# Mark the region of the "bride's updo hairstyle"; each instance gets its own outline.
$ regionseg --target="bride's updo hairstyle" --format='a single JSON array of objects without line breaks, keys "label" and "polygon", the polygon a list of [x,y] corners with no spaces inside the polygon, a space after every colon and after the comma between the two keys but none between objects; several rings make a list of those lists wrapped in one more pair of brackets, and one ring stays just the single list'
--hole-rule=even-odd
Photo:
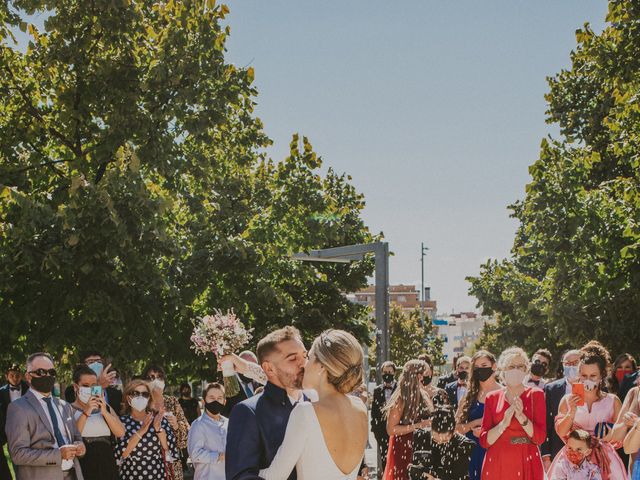
[{"label": "bride's updo hairstyle", "polygon": [[329,329],[321,333],[315,340],[310,351],[325,369],[327,373],[328,382],[335,387],[338,392],[345,394],[350,392],[363,383],[363,353],[362,348],[354,336],[347,332],[342,330]]}]

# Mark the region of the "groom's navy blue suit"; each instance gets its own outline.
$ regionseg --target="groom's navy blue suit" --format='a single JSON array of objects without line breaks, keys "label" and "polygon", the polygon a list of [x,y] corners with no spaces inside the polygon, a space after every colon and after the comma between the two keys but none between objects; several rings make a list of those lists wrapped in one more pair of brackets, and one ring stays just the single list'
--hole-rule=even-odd
[{"label": "groom's navy blue suit", "polygon": [[[284,439],[286,429],[290,414],[294,408],[285,390],[271,383],[267,383],[263,392],[239,403],[233,409],[229,419],[225,459],[226,480],[254,480],[259,479],[259,470],[270,465]],[[289,475],[288,480],[296,480],[296,474],[295,470]]]}]

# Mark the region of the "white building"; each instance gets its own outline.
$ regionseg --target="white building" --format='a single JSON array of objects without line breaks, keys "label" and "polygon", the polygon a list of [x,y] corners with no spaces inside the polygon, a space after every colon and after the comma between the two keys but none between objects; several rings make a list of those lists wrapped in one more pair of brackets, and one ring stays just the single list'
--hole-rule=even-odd
[{"label": "white building", "polygon": [[455,355],[462,353],[469,353],[475,343],[479,339],[485,324],[495,322],[494,317],[478,315],[472,312],[465,312],[463,313],[453,314],[446,316],[439,316],[433,320],[433,324],[437,327],[439,336],[443,339],[444,343],[443,352],[446,363],[450,366]]}]

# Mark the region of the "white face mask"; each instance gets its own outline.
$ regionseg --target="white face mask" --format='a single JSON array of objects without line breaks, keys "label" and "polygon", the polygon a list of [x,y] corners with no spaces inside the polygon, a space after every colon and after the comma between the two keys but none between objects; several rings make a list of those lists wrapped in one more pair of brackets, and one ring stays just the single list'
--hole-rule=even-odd
[{"label": "white face mask", "polygon": [[135,410],[139,412],[141,412],[145,411],[149,401],[149,399],[142,397],[135,397],[131,399],[129,403],[131,407]]},{"label": "white face mask", "polygon": [[504,379],[507,385],[512,387],[517,386],[523,384],[524,379],[526,375],[526,373],[518,369],[512,369],[504,372]]},{"label": "white face mask", "polygon": [[165,387],[165,383],[163,380],[157,379],[155,379],[151,381],[150,384],[151,389],[159,389],[162,391],[163,391]]},{"label": "white face mask", "polygon": [[598,388],[599,384],[600,383],[592,380],[584,380],[581,382],[585,385],[584,386],[585,391],[592,391]]},{"label": "white face mask", "polygon": [[83,403],[88,403],[91,397],[91,391],[92,391],[91,387],[79,387],[78,394],[78,399]]}]

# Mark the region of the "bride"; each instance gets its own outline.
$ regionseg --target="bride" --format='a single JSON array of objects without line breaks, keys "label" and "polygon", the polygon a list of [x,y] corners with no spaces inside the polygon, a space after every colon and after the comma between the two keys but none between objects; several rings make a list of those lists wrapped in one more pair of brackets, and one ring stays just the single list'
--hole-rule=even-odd
[{"label": "bride", "polygon": [[356,479],[363,457],[368,437],[368,423],[366,407],[360,399],[347,395],[363,382],[363,351],[357,340],[350,333],[340,330],[327,330],[316,338],[309,352],[309,359],[304,371],[303,388],[317,390],[318,402],[300,402],[292,412],[288,422],[284,440],[270,466],[260,471],[259,476],[266,480],[285,480],[295,466],[298,480],[347,480]]}]

